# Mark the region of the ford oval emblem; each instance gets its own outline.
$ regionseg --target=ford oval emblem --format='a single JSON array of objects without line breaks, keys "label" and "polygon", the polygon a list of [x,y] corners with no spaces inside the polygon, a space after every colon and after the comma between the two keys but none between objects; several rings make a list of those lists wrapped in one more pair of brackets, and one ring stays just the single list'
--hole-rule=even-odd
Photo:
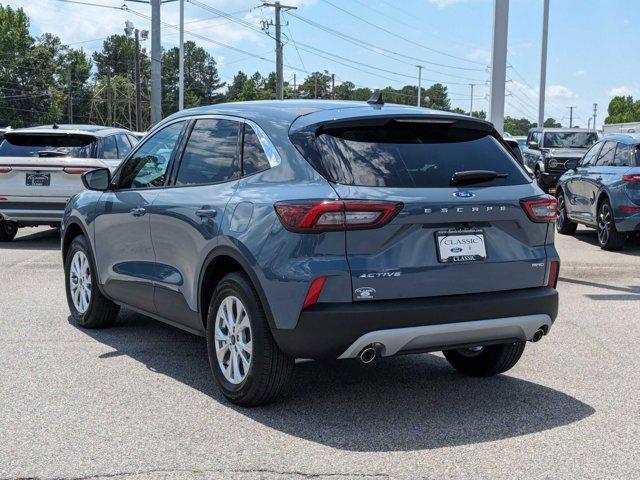
[{"label": "ford oval emblem", "polygon": [[451,248],[450,252],[451,251],[453,253],[458,253],[462,252],[463,249],[459,247],[454,247],[456,248]]},{"label": "ford oval emblem", "polygon": [[475,196],[475,194],[469,191],[458,191],[453,193],[453,196],[460,198],[471,198]]}]

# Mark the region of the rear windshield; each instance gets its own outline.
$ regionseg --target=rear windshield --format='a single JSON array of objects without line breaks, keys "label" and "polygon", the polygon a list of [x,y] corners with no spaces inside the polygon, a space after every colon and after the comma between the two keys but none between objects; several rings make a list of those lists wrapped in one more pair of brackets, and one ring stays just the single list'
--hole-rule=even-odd
[{"label": "rear windshield", "polygon": [[471,170],[491,170],[507,176],[474,184],[474,186],[498,186],[530,183],[522,169],[500,143],[486,130],[469,128],[469,122],[428,123],[392,120],[385,124],[368,126],[362,125],[333,128],[315,127],[292,134],[291,139],[295,146],[320,174],[332,182],[348,185],[411,188],[441,188],[450,187],[453,173]]},{"label": "rear windshield", "polygon": [[547,132],[544,134],[543,145],[544,148],[589,148],[598,141],[598,137],[596,133],[592,132]]},{"label": "rear windshield", "polygon": [[62,157],[91,158],[95,157],[96,138],[85,135],[54,135],[32,134],[13,134],[6,134],[5,138],[0,145],[0,156],[25,157]]}]

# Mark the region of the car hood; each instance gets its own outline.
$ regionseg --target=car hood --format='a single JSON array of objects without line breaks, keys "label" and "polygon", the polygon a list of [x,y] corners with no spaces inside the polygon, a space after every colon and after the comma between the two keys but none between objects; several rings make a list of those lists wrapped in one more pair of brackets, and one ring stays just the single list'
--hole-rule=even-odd
[{"label": "car hood", "polygon": [[555,157],[568,158],[581,158],[586,152],[588,148],[549,148],[543,150],[550,155]]}]

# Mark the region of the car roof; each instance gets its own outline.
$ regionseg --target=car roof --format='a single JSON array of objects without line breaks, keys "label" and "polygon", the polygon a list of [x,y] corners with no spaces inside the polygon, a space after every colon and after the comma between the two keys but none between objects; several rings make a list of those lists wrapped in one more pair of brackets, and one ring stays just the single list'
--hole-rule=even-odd
[{"label": "car roof", "polygon": [[611,135],[606,135],[602,137],[599,141],[605,141],[607,140],[612,141],[616,141],[627,144],[631,145],[635,145],[640,144],[640,135],[620,134],[609,134]]},{"label": "car roof", "polygon": [[55,124],[51,125],[43,125],[39,126],[15,129],[10,132],[13,134],[74,134],[90,135],[96,137],[102,137],[121,132],[129,133],[129,131],[124,129],[106,126],[82,124]]},{"label": "car roof", "polygon": [[173,120],[194,115],[201,115],[214,114],[236,116],[250,120],[268,130],[277,129],[281,131],[284,129],[289,130],[295,122],[297,129],[311,124],[334,120],[390,115],[425,116],[448,118],[457,118],[476,121],[488,125],[492,125],[484,120],[453,113],[412,106],[387,103],[380,105],[371,105],[366,102],[358,101],[318,100],[263,100],[259,101],[236,102],[212,105],[183,110],[172,115],[161,122],[158,126]]},{"label": "car roof", "polygon": [[547,132],[589,132],[596,133],[596,131],[592,129],[582,128],[568,128],[570,127],[562,128],[558,128],[534,127],[530,129],[530,132],[538,132],[542,131]]}]

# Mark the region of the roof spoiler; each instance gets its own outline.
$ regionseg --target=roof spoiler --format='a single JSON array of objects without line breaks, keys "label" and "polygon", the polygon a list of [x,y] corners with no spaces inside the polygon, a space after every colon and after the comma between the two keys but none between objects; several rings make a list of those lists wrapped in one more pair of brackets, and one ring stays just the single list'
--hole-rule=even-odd
[{"label": "roof spoiler", "polygon": [[381,108],[384,104],[383,96],[381,91],[377,90],[372,95],[367,101],[367,103],[375,108]]}]

